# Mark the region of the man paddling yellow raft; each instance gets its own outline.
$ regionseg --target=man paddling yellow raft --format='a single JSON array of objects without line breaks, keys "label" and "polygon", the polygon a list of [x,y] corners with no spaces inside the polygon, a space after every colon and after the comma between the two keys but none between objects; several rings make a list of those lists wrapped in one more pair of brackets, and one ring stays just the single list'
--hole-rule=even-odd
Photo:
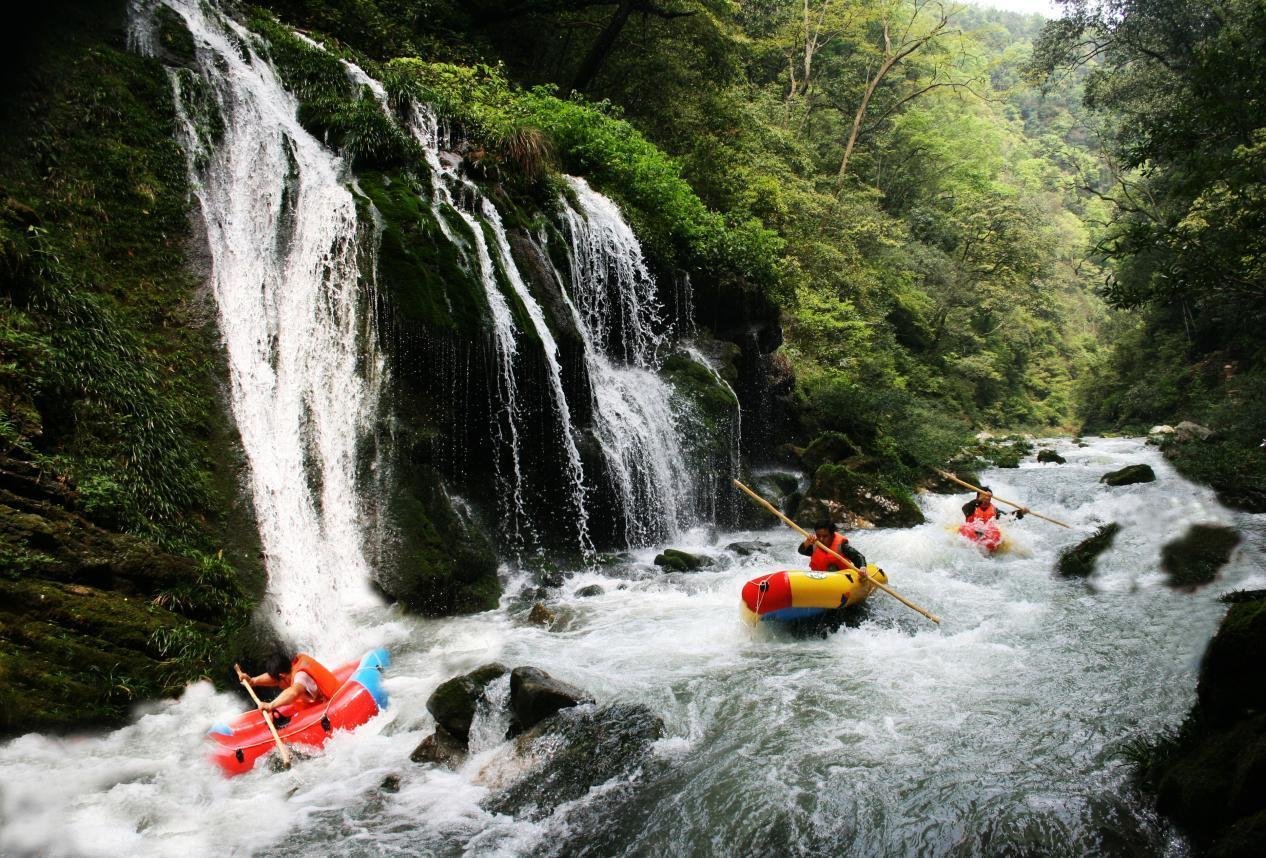
[{"label": "man paddling yellow raft", "polygon": [[[742,598],[744,618],[753,624],[768,619],[798,619],[822,614],[828,611],[860,604],[876,589],[881,590],[939,625],[940,619],[902,596],[888,586],[886,574],[872,563],[861,569],[836,549],[835,545],[845,545],[828,528],[824,534],[810,534],[751,489],[735,479],[734,485],[806,539],[803,545],[811,547],[811,555],[820,552],[829,559],[824,570],[774,572],[749,581],[744,587]],[[833,563],[838,571],[829,571]]]}]

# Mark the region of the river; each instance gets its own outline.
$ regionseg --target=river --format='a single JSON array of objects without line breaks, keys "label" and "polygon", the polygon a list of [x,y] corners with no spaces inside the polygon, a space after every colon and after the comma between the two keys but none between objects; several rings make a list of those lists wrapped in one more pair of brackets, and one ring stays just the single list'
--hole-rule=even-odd
[{"label": "river", "polygon": [[[276,775],[265,767],[228,781],[201,757],[205,726],[242,708],[238,698],[197,683],[177,701],[147,705],[122,729],[73,739],[27,734],[0,748],[0,853],[49,855],[526,854],[728,855],[733,854],[1187,854],[1186,845],[1131,787],[1123,745],[1177,726],[1192,703],[1199,657],[1224,610],[1216,596],[1232,589],[1266,586],[1262,553],[1266,517],[1229,512],[1207,490],[1179,478],[1158,453],[1137,439],[1090,439],[1084,448],[1064,438],[1051,443],[1069,462],[987,472],[994,491],[1075,525],[1070,531],[1031,517],[1007,528],[1014,550],[985,559],[950,532],[965,496],[924,495],[925,526],[855,533],[853,543],[886,569],[895,588],[944,618],[939,629],[880,593],[862,624],[822,638],[796,640],[748,630],[738,619],[741,583],[768,569],[799,566],[792,534],[774,530],[708,535],[701,530],[677,546],[717,556],[718,565],[692,574],[662,574],[649,565],[654,550],[636,552],[637,563],[571,577],[554,607],[568,622],[559,632],[527,624],[515,590],[527,582],[509,573],[509,593],[498,610],[459,619],[419,620],[374,607],[353,618],[364,643],[385,642],[396,657],[386,682],[393,706],[360,731],[334,737],[324,753]],[[538,666],[609,701],[643,702],[665,720],[666,734],[634,784],[609,785],[537,822],[483,810],[491,778],[514,775],[511,744],[485,738],[458,772],[409,763],[408,754],[433,727],[424,702],[440,681],[492,660]],[[1159,547],[1194,521],[1237,525],[1249,538],[1214,585],[1190,595],[1166,588],[1159,567]],[[1060,580],[1052,572],[1056,554],[1110,520],[1125,527],[1089,582]],[[1114,490],[1097,484],[1103,473],[1141,460],[1156,469],[1158,481]],[[767,554],[736,558],[721,547],[738,538],[772,542]],[[591,582],[604,586],[603,595],[577,599],[573,591]],[[385,794],[377,786],[394,773],[400,791]]]}]

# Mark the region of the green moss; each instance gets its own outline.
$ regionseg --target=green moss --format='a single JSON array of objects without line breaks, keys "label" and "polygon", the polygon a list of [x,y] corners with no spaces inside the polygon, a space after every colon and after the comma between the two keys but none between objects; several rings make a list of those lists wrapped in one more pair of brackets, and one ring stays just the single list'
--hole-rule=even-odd
[{"label": "green moss", "polygon": [[[402,326],[451,330],[473,337],[485,329],[488,312],[487,299],[477,274],[467,268],[468,261],[443,232],[427,197],[430,187],[408,172],[363,172],[358,177],[360,188],[381,215],[382,228],[378,259],[378,281],[390,296],[392,311]],[[468,246],[473,246],[473,237],[465,221],[453,213],[445,219],[449,232],[464,238]]]},{"label": "green moss", "polygon": [[676,353],[664,360],[661,372],[680,394],[694,402],[708,417],[713,429],[717,429],[737,411],[739,404],[732,390],[720,380],[713,370],[686,354]]},{"label": "green moss", "polygon": [[473,527],[459,516],[445,492],[438,474],[421,465],[404,465],[397,472],[389,506],[390,523],[396,538],[391,563],[379,573],[379,583],[386,592],[414,611],[431,616],[473,613],[496,608],[501,594],[494,551],[481,530]]},{"label": "green moss", "polygon": [[[211,309],[186,261],[190,245],[189,191],[170,82],[161,64],[126,51],[120,5],[83,3],[35,19],[26,66],[10,78],[0,106],[0,436],[0,465],[8,475],[0,499],[0,670],[16,701],[0,730],[64,728],[100,719],[122,719],[137,700],[171,691],[209,669],[208,653],[231,655],[229,638],[253,605],[243,581],[259,582],[258,544],[235,510],[240,451],[218,387],[226,377]],[[209,143],[224,130],[207,94],[182,73],[182,100]],[[181,62],[192,55],[192,39],[177,18],[159,12],[158,36],[163,55]]]},{"label": "green moss", "polygon": [[1185,478],[1211,486],[1217,491],[1219,500],[1231,507],[1255,513],[1266,512],[1266,457],[1256,445],[1255,436],[1249,440],[1243,437],[1184,443],[1169,442],[1164,448],[1165,456]]}]

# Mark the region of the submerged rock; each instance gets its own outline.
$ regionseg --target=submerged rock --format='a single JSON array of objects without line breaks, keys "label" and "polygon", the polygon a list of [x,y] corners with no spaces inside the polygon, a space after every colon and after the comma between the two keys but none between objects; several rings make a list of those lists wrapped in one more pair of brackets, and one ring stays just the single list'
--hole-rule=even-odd
[{"label": "submerged rock", "polygon": [[1067,460],[1055,451],[1050,449],[1042,449],[1037,452],[1036,461],[1040,463],[1044,463],[1065,464]]},{"label": "submerged rock", "polygon": [[514,668],[510,677],[510,706],[513,717],[512,731],[528,730],[563,709],[573,707],[585,702],[591,702],[592,698],[584,691],[558,679],[535,667],[523,666]]},{"label": "submerged rock", "polygon": [[1087,577],[1093,573],[1098,556],[1110,547],[1121,527],[1118,523],[1114,522],[1099,528],[1093,535],[1074,546],[1065,549],[1061,552],[1057,564],[1058,574],[1064,577]]},{"label": "submerged rock", "polygon": [[756,540],[751,541],[740,541],[731,543],[725,546],[727,550],[731,551],[741,556],[750,556],[761,552],[770,548],[771,544],[767,542]]},{"label": "submerged rock", "polygon": [[490,663],[466,674],[448,680],[437,687],[428,700],[426,706],[439,727],[447,731],[464,748],[469,736],[469,731],[479,702],[489,684],[509,672],[507,667],[499,663]]},{"label": "submerged rock", "polygon": [[410,755],[410,761],[417,763],[431,763],[455,768],[463,762],[467,753],[467,741],[458,739],[442,727],[437,727],[435,732],[425,737]]},{"label": "submerged rock", "polygon": [[1228,561],[1241,540],[1240,534],[1232,528],[1209,524],[1193,524],[1182,538],[1167,543],[1161,550],[1162,568],[1168,573],[1170,586],[1181,587],[1193,587],[1211,582],[1220,570]]},{"label": "submerged rock", "polygon": [[1156,477],[1152,468],[1146,464],[1136,464],[1105,474],[1100,478],[1100,482],[1110,486],[1116,487],[1128,485],[1155,481]]},{"label": "submerged rock", "polygon": [[387,793],[395,793],[399,792],[401,781],[399,775],[394,774],[386,776],[379,786],[379,791]]},{"label": "submerged rock", "polygon": [[527,616],[527,622],[532,625],[549,626],[553,624],[557,618],[555,614],[543,603],[538,601],[534,603]]},{"label": "submerged rock", "polygon": [[533,770],[491,798],[485,805],[489,811],[537,819],[547,817],[560,805],[581,798],[598,786],[632,778],[650,761],[652,743],[664,735],[663,721],[643,705],[622,703],[602,707],[586,706],[565,710],[518,737],[515,750],[522,758],[542,760]]},{"label": "submerged rock", "polygon": [[684,572],[696,570],[703,567],[714,565],[714,560],[704,555],[698,555],[672,548],[668,548],[655,557],[653,563],[658,566],[674,571]]},{"label": "submerged rock", "polygon": [[582,598],[593,597],[601,595],[605,592],[603,586],[596,584],[592,584],[580,588],[576,590],[574,596]]}]

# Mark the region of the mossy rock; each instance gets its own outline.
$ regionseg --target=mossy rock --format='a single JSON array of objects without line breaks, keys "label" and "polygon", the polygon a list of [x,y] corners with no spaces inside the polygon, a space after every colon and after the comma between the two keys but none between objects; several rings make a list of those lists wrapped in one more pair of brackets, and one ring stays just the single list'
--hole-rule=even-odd
[{"label": "mossy rock", "polygon": [[1043,449],[1038,451],[1036,457],[1036,461],[1041,463],[1066,464],[1066,459],[1055,451],[1050,449]]},{"label": "mossy rock", "polygon": [[1163,546],[1161,554],[1162,567],[1169,577],[1168,582],[1173,587],[1193,587],[1209,583],[1214,580],[1218,572],[1229,560],[1241,540],[1240,534],[1232,528],[1208,524],[1193,524],[1184,536]]},{"label": "mossy rock", "polygon": [[575,591],[574,595],[579,598],[588,598],[602,595],[605,591],[601,585],[596,584],[592,584],[580,588]]},{"label": "mossy rock", "polygon": [[1114,522],[1098,528],[1095,534],[1079,543],[1062,551],[1057,562],[1057,572],[1063,577],[1075,577],[1084,578],[1093,574],[1098,556],[1110,548],[1121,528],[1118,523]]},{"label": "mossy rock", "polygon": [[1127,466],[1121,469],[1105,474],[1100,478],[1099,482],[1114,487],[1151,482],[1155,481],[1156,477],[1152,468],[1146,464],[1136,464]]},{"label": "mossy rock", "polygon": [[703,567],[714,565],[714,561],[707,556],[695,554],[671,548],[667,548],[653,559],[653,564],[671,571],[684,572],[694,571]]},{"label": "mossy rock", "polygon": [[449,679],[436,688],[427,700],[426,707],[439,726],[458,741],[464,749],[469,737],[469,733],[479,702],[483,697],[488,684],[509,673],[509,668],[499,663],[490,663],[466,674]]},{"label": "mossy rock", "polygon": [[861,454],[861,449],[847,436],[839,432],[826,432],[817,436],[800,454],[800,460],[808,472],[812,473],[824,464],[836,464]]},{"label": "mossy rock", "polygon": [[1260,788],[1266,773],[1266,714],[1256,714],[1224,730],[1198,725],[1188,728],[1189,735],[1157,765],[1153,775],[1157,784],[1157,806],[1159,811],[1174,820],[1201,845],[1217,842],[1236,822],[1266,811],[1266,791]]},{"label": "mossy rock", "polygon": [[1214,724],[1227,723],[1252,711],[1266,711],[1266,632],[1266,598],[1258,597],[1253,599],[1245,598],[1233,603],[1207,648],[1202,661],[1197,695],[1202,716]]},{"label": "mossy rock", "polygon": [[679,393],[696,403],[713,423],[728,419],[740,406],[732,390],[722,382],[715,371],[684,352],[676,352],[665,360],[660,372],[676,389]]},{"label": "mossy rock", "polygon": [[827,519],[853,527],[887,526],[906,527],[923,523],[924,516],[912,497],[905,491],[887,484],[875,476],[858,474],[844,465],[824,464],[818,468],[805,498],[801,501],[794,517],[802,527],[814,527],[819,520]]},{"label": "mossy rock", "polygon": [[438,474],[426,466],[401,464],[397,470],[388,508],[389,532],[387,556],[375,579],[383,592],[410,610],[429,616],[473,613],[494,608],[498,605],[501,592],[495,553],[482,528],[460,515],[453,505]]}]

